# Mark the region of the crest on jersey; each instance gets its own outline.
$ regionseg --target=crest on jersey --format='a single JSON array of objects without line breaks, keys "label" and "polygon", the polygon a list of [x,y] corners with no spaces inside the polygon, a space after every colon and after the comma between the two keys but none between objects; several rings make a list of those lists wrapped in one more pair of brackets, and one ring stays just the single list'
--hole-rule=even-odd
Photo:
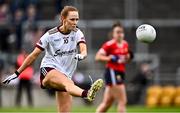
[{"label": "crest on jersey", "polygon": [[72,42],[73,40],[74,42],[74,37],[70,37]]},{"label": "crest on jersey", "polygon": [[122,80],[121,75],[117,75],[116,77],[118,81],[121,81]]}]

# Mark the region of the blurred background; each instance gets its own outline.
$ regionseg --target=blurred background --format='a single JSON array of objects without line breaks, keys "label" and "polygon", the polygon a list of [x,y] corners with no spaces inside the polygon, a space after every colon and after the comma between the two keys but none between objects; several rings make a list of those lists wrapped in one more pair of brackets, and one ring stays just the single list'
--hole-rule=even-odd
[{"label": "blurred background", "polygon": [[[94,61],[95,54],[97,51],[105,41],[109,40],[108,34],[114,21],[121,21],[125,29],[125,38],[128,42],[135,55],[135,57],[132,62],[127,65],[126,82],[128,98],[128,105],[131,106],[136,105],[151,107],[156,107],[161,106],[165,107],[180,106],[180,38],[179,40],[180,32],[180,0],[101,0],[0,0],[0,77],[1,79],[5,78],[7,74],[13,73],[16,68],[21,64],[25,56],[32,51],[36,43],[45,32],[51,28],[59,25],[59,14],[62,8],[66,5],[73,5],[79,9],[80,17],[79,27],[83,30],[87,41],[88,49],[88,58],[80,63],[79,63],[77,71],[73,78],[76,84],[83,88],[89,89],[91,82],[88,76],[91,75],[93,80],[103,77],[104,64],[98,63]],[[0,107],[11,107],[20,106],[27,107],[27,106],[34,107],[56,106],[55,105],[54,91],[40,89],[39,82],[39,68],[42,56],[38,59],[24,76],[7,86],[1,84],[0,89]],[[155,27],[157,34],[157,39],[152,44],[145,44],[137,41],[135,34],[136,28],[143,23],[150,24]],[[73,105],[88,106],[92,105],[93,107],[101,102],[103,89],[93,104],[78,98],[74,98]],[[30,82],[24,82],[20,79],[25,79]],[[22,86],[25,86],[24,91]]]}]

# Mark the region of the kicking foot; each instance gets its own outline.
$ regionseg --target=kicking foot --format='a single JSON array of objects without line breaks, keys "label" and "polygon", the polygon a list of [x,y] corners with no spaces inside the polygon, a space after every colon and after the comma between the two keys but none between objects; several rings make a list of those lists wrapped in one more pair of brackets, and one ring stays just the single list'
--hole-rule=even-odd
[{"label": "kicking foot", "polygon": [[92,84],[90,89],[89,89],[87,94],[87,98],[90,102],[93,101],[96,95],[97,91],[98,91],[102,88],[103,84],[103,80],[101,79],[96,80],[93,84]]}]

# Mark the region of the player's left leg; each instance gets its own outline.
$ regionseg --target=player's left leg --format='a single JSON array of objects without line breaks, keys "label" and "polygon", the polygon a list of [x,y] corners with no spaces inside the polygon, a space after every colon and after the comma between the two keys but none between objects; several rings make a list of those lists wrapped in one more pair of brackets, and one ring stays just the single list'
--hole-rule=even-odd
[{"label": "player's left leg", "polygon": [[69,113],[71,111],[72,101],[72,97],[68,92],[64,92],[56,91],[56,97],[57,103],[58,113]]},{"label": "player's left leg", "polygon": [[107,111],[112,104],[114,100],[114,99],[112,95],[113,91],[112,93],[112,89],[111,86],[106,86],[106,88],[104,94],[103,100],[96,110],[96,113],[103,113]]},{"label": "player's left leg", "polygon": [[114,90],[113,88],[114,92],[115,93],[113,93],[115,98],[116,98],[118,102],[118,106],[117,109],[119,113],[125,113],[126,111],[127,98],[126,94],[125,85],[123,84],[118,85],[114,86]]}]

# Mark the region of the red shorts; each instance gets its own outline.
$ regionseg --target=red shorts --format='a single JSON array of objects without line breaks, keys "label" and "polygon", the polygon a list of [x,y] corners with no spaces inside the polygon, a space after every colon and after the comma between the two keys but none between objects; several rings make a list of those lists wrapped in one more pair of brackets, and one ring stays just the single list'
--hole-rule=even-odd
[{"label": "red shorts", "polygon": [[121,71],[114,70],[109,68],[106,68],[104,76],[106,85],[110,86],[115,85],[119,85],[124,84],[125,77],[125,73]]}]

